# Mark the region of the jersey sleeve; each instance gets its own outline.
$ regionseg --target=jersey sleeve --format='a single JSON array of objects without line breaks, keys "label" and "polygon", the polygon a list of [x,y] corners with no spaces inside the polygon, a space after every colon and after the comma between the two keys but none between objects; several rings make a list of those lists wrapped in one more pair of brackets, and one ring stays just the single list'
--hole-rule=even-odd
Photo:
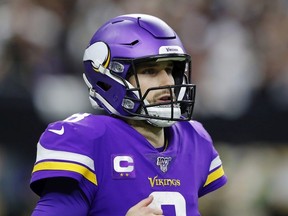
[{"label": "jersey sleeve", "polygon": [[195,121],[191,122],[191,123],[199,135],[199,136],[203,138],[207,144],[207,149],[205,150],[207,157],[205,157],[208,161],[208,162],[204,164],[208,164],[207,169],[207,171],[205,171],[205,179],[204,183],[200,189],[198,193],[199,198],[200,197],[215,190],[216,190],[226,184],[227,180],[227,176],[225,174],[220,156],[219,155],[213,144],[213,142],[208,132],[206,131],[201,123]]},{"label": "jersey sleeve", "polygon": [[51,216],[51,214],[55,215],[68,216],[83,216],[88,215],[89,207],[86,197],[79,188],[77,182],[70,179],[64,178],[59,179],[50,179],[45,186],[43,193],[37,203],[35,207],[31,216]]},{"label": "jersey sleeve", "polygon": [[40,138],[37,147],[37,154],[36,161],[33,168],[31,182],[31,189],[40,196],[43,189],[43,182],[49,178],[66,177],[76,180],[81,188],[88,198],[91,198],[93,193],[97,186],[97,179],[95,171],[93,156],[93,142],[90,133],[88,117],[88,114],[77,114],[63,121],[56,122],[49,125]]},{"label": "jersey sleeve", "polygon": [[200,197],[215,190],[216,190],[226,184],[227,180],[227,178],[224,172],[223,165],[222,167],[222,162],[219,155],[215,156],[215,157],[211,162],[209,169],[208,175],[206,180],[203,186],[200,190],[198,196]]}]

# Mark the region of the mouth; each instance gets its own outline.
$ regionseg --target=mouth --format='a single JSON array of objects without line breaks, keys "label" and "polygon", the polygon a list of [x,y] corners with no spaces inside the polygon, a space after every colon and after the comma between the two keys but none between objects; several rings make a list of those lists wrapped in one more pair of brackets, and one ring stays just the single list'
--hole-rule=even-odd
[{"label": "mouth", "polygon": [[164,95],[163,95],[159,97],[156,99],[156,103],[161,104],[172,104],[170,103],[174,101],[174,99],[170,94],[166,94]]},{"label": "mouth", "polygon": [[162,101],[171,101],[171,96],[169,95],[164,95],[166,96],[162,96],[157,100]]}]

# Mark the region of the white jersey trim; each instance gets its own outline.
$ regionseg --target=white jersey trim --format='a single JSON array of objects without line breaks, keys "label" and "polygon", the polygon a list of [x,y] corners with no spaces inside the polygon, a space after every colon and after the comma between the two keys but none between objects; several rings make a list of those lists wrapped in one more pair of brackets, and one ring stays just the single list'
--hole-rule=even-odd
[{"label": "white jersey trim", "polygon": [[211,163],[209,170],[210,171],[211,171],[217,167],[221,166],[222,164],[222,162],[219,156],[217,156]]},{"label": "white jersey trim", "polygon": [[81,154],[64,151],[54,150],[47,149],[45,148],[38,142],[37,147],[37,154],[36,163],[37,163],[43,160],[63,160],[78,163],[82,164],[89,168],[93,171],[95,171],[94,162],[90,157],[86,156]]}]

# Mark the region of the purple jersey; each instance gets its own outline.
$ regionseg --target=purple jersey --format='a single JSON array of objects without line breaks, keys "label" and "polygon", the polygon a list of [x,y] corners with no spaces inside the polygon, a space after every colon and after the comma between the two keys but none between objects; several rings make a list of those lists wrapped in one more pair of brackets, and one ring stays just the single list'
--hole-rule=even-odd
[{"label": "purple jersey", "polygon": [[40,138],[37,149],[37,156],[31,180],[31,187],[37,194],[41,194],[41,185],[39,180],[54,177],[69,177],[78,181],[81,188],[88,198],[91,207],[89,215],[106,216],[125,215],[129,208],[148,196],[153,194],[154,198],[152,205],[162,208],[165,216],[172,216],[179,215],[183,216],[200,215],[198,211],[198,198],[222,186],[227,182],[218,153],[214,148],[210,137],[201,124],[195,121],[185,122],[179,122],[164,130],[168,141],[166,149],[160,152],[156,149],[139,133],[132,127],[122,120],[108,116],[85,114],[75,114],[65,120],[50,124]]}]

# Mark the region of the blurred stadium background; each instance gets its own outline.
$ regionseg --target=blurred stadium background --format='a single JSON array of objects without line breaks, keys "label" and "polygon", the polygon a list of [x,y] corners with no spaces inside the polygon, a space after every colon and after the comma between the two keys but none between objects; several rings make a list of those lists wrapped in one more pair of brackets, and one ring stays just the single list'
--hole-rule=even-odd
[{"label": "blurred stadium background", "polygon": [[197,84],[197,97],[194,118],[202,122],[213,138],[216,146],[221,155],[229,182],[224,188],[206,197],[200,198],[202,216],[281,216],[288,215],[288,31],[288,0],[282,0],[161,0],[148,0],[142,1],[120,0],[0,0],[0,216],[20,216],[29,215],[38,198],[29,189],[30,174],[35,158],[37,140],[49,122],[64,118],[75,112],[92,112],[88,99],[87,89],[82,81],[82,57],[84,49],[95,30],[108,19],[117,15],[128,13],[146,13],[160,17],[175,29],[192,57],[193,65],[193,82]]}]

